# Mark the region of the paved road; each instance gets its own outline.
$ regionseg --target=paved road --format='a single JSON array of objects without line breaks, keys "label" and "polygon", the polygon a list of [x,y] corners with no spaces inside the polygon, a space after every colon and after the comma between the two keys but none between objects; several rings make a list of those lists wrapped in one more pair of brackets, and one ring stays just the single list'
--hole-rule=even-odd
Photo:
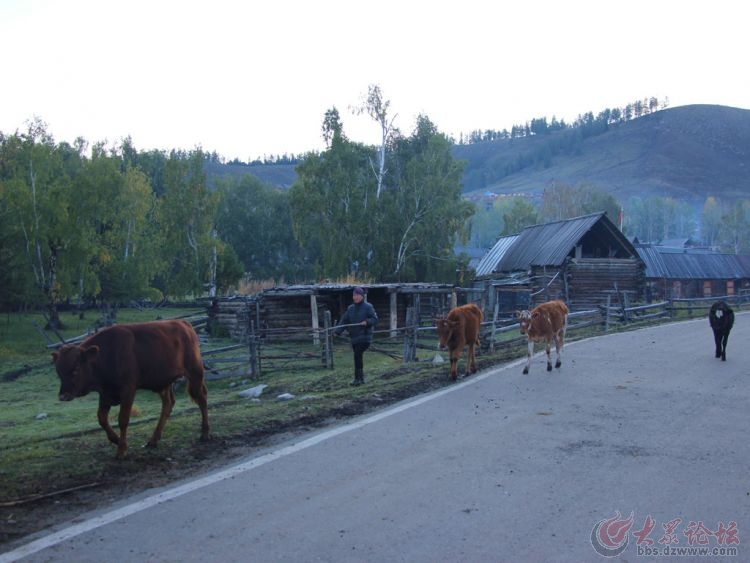
[{"label": "paved road", "polygon": [[[592,533],[598,522],[621,515],[615,524],[602,526],[594,541],[609,549],[626,546],[617,561],[647,561],[644,547],[663,549],[670,538],[674,549],[707,540],[709,549],[738,549],[738,556],[680,557],[679,561],[750,561],[750,455],[747,432],[750,420],[750,313],[738,315],[725,363],[714,358],[712,337],[706,320],[685,322],[571,343],[566,347],[562,370],[547,374],[542,355],[536,356],[529,376],[523,376],[520,361],[478,374],[447,389],[314,434],[257,455],[232,468],[161,491],[160,495],[133,499],[0,556],[0,561],[238,561],[405,561],[409,562],[558,561],[607,561],[593,548]],[[616,526],[632,514],[632,525]]]}]

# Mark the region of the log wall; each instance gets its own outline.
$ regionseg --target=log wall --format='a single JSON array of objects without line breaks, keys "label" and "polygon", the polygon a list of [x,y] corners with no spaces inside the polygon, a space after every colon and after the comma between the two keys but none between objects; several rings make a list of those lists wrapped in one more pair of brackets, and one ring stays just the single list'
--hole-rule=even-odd
[{"label": "log wall", "polygon": [[606,304],[608,296],[612,303],[620,303],[626,293],[630,302],[641,300],[644,294],[645,280],[643,261],[635,259],[575,259],[569,261],[566,266],[569,288],[569,305],[578,310],[588,309]]}]

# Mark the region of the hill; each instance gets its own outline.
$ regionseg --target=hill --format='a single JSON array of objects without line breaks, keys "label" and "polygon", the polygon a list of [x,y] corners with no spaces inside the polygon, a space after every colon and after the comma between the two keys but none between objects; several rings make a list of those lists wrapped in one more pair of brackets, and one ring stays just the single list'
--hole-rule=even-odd
[{"label": "hill", "polygon": [[[729,201],[749,197],[750,179],[750,110],[712,105],[692,105],[661,110],[632,120],[607,126],[601,130],[587,131],[583,128],[571,127],[543,135],[454,146],[454,156],[467,162],[464,177],[464,189],[467,195],[480,195],[487,191],[499,194],[539,194],[554,181],[572,185],[591,184],[623,201],[633,196],[667,196],[699,206],[710,194]],[[287,188],[295,181],[294,165],[263,165],[226,165],[213,173],[252,174],[272,185]]]},{"label": "hill", "polygon": [[[572,185],[589,184],[614,195],[621,201],[633,196],[667,196],[694,204],[702,204],[706,196],[712,195],[729,200],[748,197],[748,181],[750,177],[750,110],[708,105],[694,105],[662,110],[633,120],[611,126],[604,132],[584,138],[570,130],[556,132],[542,138],[531,137],[455,147],[455,155],[468,161],[464,179],[466,191],[489,191],[499,194],[521,193],[532,194],[539,193],[554,181]],[[528,163],[519,170],[507,175],[502,174],[512,162]]]}]

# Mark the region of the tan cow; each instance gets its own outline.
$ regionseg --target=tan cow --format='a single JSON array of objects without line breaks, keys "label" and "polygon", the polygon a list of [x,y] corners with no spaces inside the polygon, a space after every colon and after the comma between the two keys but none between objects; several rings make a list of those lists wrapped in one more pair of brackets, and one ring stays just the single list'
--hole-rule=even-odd
[{"label": "tan cow", "polygon": [[519,321],[521,333],[527,335],[528,345],[527,363],[522,373],[528,374],[533,354],[534,342],[544,341],[546,345],[547,365],[547,371],[552,371],[551,356],[551,341],[555,342],[557,357],[555,368],[561,368],[561,356],[567,324],[568,309],[565,303],[559,299],[541,304],[532,310],[517,311],[517,317]]},{"label": "tan cow", "polygon": [[479,336],[483,313],[477,305],[471,303],[466,305],[453,308],[446,318],[437,319],[436,324],[440,349],[449,349],[450,365],[450,378],[455,381],[458,375],[457,363],[464,348],[468,346],[465,375],[477,372],[475,360],[475,346],[479,345]]}]

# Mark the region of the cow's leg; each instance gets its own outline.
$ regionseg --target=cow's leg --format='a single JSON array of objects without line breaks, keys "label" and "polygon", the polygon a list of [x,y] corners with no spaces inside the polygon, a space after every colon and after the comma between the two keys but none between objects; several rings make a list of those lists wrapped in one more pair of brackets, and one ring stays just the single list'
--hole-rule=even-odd
[{"label": "cow's leg", "polygon": [[722,343],[723,339],[723,336],[719,330],[714,330],[715,350],[715,358],[721,358],[723,353],[723,347]]},{"label": "cow's leg", "polygon": [[467,377],[470,373],[476,373],[477,370],[475,360],[475,345],[471,343],[468,347],[467,358],[467,368],[466,373]]},{"label": "cow's leg", "polygon": [[150,440],[147,442],[146,447],[156,447],[161,438],[164,427],[168,418],[172,412],[175,401],[173,386],[171,383],[166,388],[159,392],[162,402],[162,407],[159,420]]},{"label": "cow's leg", "polygon": [[200,410],[202,418],[201,433],[201,440],[206,441],[210,439],[210,435],[207,408],[207,388],[203,379],[203,375],[201,372],[200,377],[190,377],[188,383],[188,392],[192,399],[198,406]]},{"label": "cow's leg", "polygon": [[119,445],[120,439],[118,435],[113,430],[109,422],[110,405],[105,402],[100,395],[99,405],[97,415],[99,424],[104,430],[110,442],[116,445]]},{"label": "cow's leg", "polygon": [[127,439],[127,429],[131,413],[135,393],[123,393],[118,416],[118,423],[120,432],[120,436],[116,456],[117,459],[123,459],[128,446]]},{"label": "cow's leg", "polygon": [[555,341],[557,358],[556,359],[555,368],[561,368],[561,355],[564,342],[564,332],[561,332],[556,336]]},{"label": "cow's leg", "polygon": [[524,366],[523,374],[528,374],[530,367],[533,354],[533,349],[534,345],[533,340],[529,339],[528,338],[527,355],[527,362],[525,368]]},{"label": "cow's leg", "polygon": [[729,331],[725,331],[722,338],[722,344],[721,357],[722,361],[726,361],[726,349],[729,333]]},{"label": "cow's leg", "polygon": [[547,339],[545,342],[545,349],[547,360],[547,372],[552,371],[551,354],[551,339]]}]

